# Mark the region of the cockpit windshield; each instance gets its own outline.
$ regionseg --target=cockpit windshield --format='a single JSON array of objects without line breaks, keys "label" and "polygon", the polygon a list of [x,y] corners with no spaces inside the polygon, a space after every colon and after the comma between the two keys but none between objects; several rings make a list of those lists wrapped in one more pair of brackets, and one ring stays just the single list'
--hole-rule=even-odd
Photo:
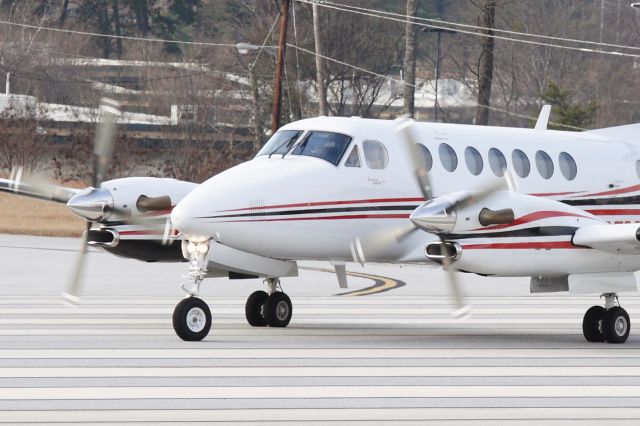
[{"label": "cockpit windshield", "polygon": [[272,136],[258,153],[257,156],[277,154],[283,155],[287,153],[303,132],[296,130],[283,130],[277,132]]},{"label": "cockpit windshield", "polygon": [[317,157],[325,160],[335,165],[339,163],[351,141],[351,137],[341,134],[331,132],[319,131],[314,131],[309,133],[307,137],[294,149],[291,155],[299,155]]}]

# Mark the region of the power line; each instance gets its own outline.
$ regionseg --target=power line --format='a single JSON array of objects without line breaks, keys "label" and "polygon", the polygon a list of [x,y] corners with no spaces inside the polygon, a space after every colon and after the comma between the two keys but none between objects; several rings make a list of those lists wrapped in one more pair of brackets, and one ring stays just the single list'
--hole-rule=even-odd
[{"label": "power line", "polygon": [[[384,11],[338,3],[329,1],[323,2],[329,5],[363,11],[404,18],[406,19],[426,22],[441,25],[449,25],[458,27],[474,29],[484,31],[491,30],[499,33],[551,40],[606,47],[635,50],[640,50],[640,47],[608,43],[577,39],[559,37],[528,33],[480,26],[441,20],[429,18],[417,17],[392,12]],[[295,0],[301,2],[309,2],[314,0]]]},{"label": "power line", "polygon": [[[640,55],[614,51],[610,51],[580,47],[562,45],[514,38],[496,35],[489,35],[473,31],[458,29],[454,29],[459,33],[477,36],[486,37],[519,43],[548,47],[577,51],[591,53],[596,53],[615,56],[619,56],[635,58],[640,58]],[[402,23],[407,23],[408,19],[403,19],[380,15],[379,11],[371,9],[373,13],[355,10],[349,8],[326,3],[321,3],[317,2],[318,6],[324,7],[330,9],[352,13],[371,17],[384,19]],[[451,26],[445,26],[416,22],[409,20],[410,23],[419,27],[452,30]],[[294,0],[301,3],[310,4],[315,3],[310,0]]]},{"label": "power line", "polygon": [[[418,88],[418,86],[413,84],[407,83],[402,80],[382,74],[351,64],[323,55],[318,55],[326,60],[366,73],[381,78],[397,82],[409,87]],[[512,116],[529,120],[536,119],[530,116],[513,112],[499,108],[482,105],[483,108],[486,108],[492,111],[504,113]],[[549,123],[553,125],[574,130],[585,131],[586,129],[579,127],[553,122]],[[311,55],[316,55],[316,53],[312,51],[290,43],[286,43],[290,47]],[[480,106],[477,102],[475,105]]]},{"label": "power line", "polygon": [[152,42],[166,43],[188,45],[196,45],[218,47],[235,48],[236,44],[224,43],[196,42],[192,41],[184,41],[164,39],[126,36],[122,36],[90,32],[48,27],[26,24],[3,20],[0,20],[0,24],[25,28],[55,32],[88,36],[101,37],[117,39]]}]

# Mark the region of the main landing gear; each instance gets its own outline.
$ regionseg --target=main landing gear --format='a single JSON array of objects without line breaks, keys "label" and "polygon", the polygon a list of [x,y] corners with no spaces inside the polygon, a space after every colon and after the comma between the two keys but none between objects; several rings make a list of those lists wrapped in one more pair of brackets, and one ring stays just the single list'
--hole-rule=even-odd
[{"label": "main landing gear", "polygon": [[270,326],[271,327],[285,327],[289,324],[292,314],[292,304],[290,298],[281,290],[279,278],[269,278],[265,280],[270,292],[261,291],[257,291],[251,294],[248,298],[245,307],[245,314],[247,321],[251,326],[258,327]]},{"label": "main landing gear", "polygon": [[619,304],[618,298],[616,293],[606,293],[602,295],[605,299],[605,307],[599,306],[592,306],[585,314],[583,320],[583,333],[586,340],[590,342],[624,343],[628,338],[630,330],[630,321],[628,313]]},{"label": "main landing gear", "polygon": [[[212,314],[207,304],[202,300],[198,298],[200,286],[207,272],[207,256],[209,249],[209,241],[198,242],[190,241],[183,246],[183,252],[189,260],[189,270],[185,277],[187,281],[180,286],[184,289],[188,296],[176,305],[173,315],[173,326],[176,333],[183,341],[199,341],[205,338],[209,332],[212,324]],[[246,302],[245,313],[248,323],[253,326],[285,327],[289,324],[292,314],[292,304],[290,298],[283,292],[278,278],[269,278],[265,280],[269,292],[257,291],[250,295]]]}]

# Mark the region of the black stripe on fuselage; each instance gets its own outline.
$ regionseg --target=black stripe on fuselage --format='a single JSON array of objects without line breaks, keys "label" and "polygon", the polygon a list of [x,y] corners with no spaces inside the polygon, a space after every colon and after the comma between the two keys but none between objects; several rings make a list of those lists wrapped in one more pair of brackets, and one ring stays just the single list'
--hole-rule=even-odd
[{"label": "black stripe on fuselage", "polygon": [[348,207],[334,208],[316,209],[294,210],[288,210],[273,212],[257,212],[228,215],[206,216],[201,218],[213,219],[226,218],[259,217],[275,216],[298,215],[311,214],[334,213],[360,212],[383,211],[413,211],[419,206],[415,205],[401,205],[399,206],[381,206],[359,207]]},{"label": "black stripe on fuselage", "polygon": [[573,235],[578,228],[577,227],[553,226],[545,226],[541,227],[535,227],[523,229],[497,232],[479,233],[453,234],[447,234],[446,236],[447,240],[458,240],[471,239],[486,238],[529,237],[540,237]]},{"label": "black stripe on fuselage", "polygon": [[630,196],[628,197],[616,197],[610,198],[588,199],[581,199],[559,200],[563,203],[572,206],[591,206],[614,205],[636,205],[640,204],[640,196]]}]

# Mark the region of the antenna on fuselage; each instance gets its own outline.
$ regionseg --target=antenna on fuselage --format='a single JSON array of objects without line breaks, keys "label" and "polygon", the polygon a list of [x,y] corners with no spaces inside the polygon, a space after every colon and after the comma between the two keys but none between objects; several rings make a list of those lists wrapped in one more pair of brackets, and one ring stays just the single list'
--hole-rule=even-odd
[{"label": "antenna on fuselage", "polygon": [[545,131],[548,127],[548,123],[551,111],[551,105],[544,105],[540,113],[535,126],[535,130],[541,131]]}]

